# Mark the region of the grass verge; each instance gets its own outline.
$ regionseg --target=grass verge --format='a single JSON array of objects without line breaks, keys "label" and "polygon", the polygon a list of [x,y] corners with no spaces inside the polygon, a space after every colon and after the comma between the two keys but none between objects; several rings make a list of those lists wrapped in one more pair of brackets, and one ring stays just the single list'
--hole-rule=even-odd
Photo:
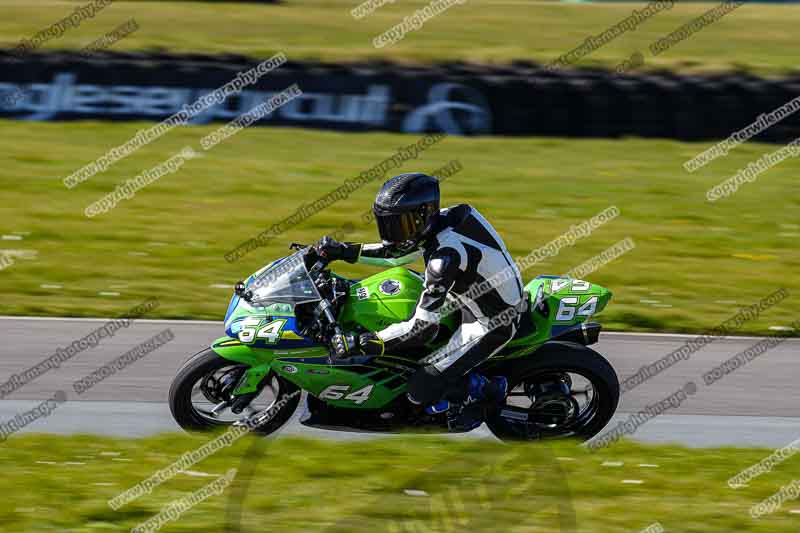
[{"label": "grass verge", "polygon": [[12,436],[0,449],[5,472],[0,481],[5,503],[0,508],[0,531],[66,530],[80,532],[129,529],[155,515],[172,502],[202,488],[233,468],[238,470],[233,483],[164,526],[169,531],[223,531],[240,510],[242,531],[395,531],[636,532],[658,521],[667,532],[764,532],[793,531],[797,526],[790,511],[800,506],[797,501],[786,501],[779,510],[758,519],[751,518],[748,509],[800,476],[797,461],[789,460],[740,489],[729,489],[727,479],[767,456],[769,451],[750,449],[690,449],[674,446],[647,446],[624,442],[594,453],[568,442],[508,446],[481,440],[402,437],[376,440],[320,441],[289,438],[256,441],[247,437],[209,457],[114,512],[106,502],[209,440],[209,436],[167,435],[135,440],[80,436]]},{"label": "grass verge", "polygon": [[[2,203],[0,253],[15,260],[0,271],[0,291],[4,295],[2,315],[109,316],[122,312],[151,296],[162,302],[150,317],[221,320],[234,284],[269,261],[286,254],[288,242],[309,242],[351,224],[344,239],[375,242],[375,225],[361,222],[383,178],[367,184],[236,262],[228,263],[223,254],[386,158],[419,137],[399,134],[350,134],[275,128],[250,128],[204,153],[198,142],[213,126],[181,127],[71,190],[63,185],[62,178],[135,135],[143,123],[66,123],[52,124],[0,121],[0,138],[10,148],[0,152]],[[680,165],[708,146],[704,144],[649,140],[512,139],[448,137],[395,171],[432,171],[456,159],[464,168],[443,184],[443,205],[471,202],[497,227],[515,258],[525,255],[614,204],[621,214],[569,248],[523,272],[526,281],[542,273],[564,273],[630,236],[636,247],[585,278],[610,288],[615,296],[599,319],[615,330],[700,332],[707,330],[782,286],[788,288],[790,297],[743,326],[740,333],[767,333],[772,325],[785,326],[798,317],[800,253],[796,245],[800,230],[800,203],[795,182],[799,164],[791,158],[744,185],[732,196],[714,203],[705,201],[705,191],[776,146],[746,144],[690,175]],[[188,144],[203,155],[184,164],[177,173],[166,175],[105,214],[86,219],[83,209],[125,181],[169,158]],[[334,268],[345,275],[364,276],[377,270],[340,263]]]},{"label": "grass verge", "polygon": [[[119,2],[46,44],[45,48],[81,48],[133,16],[141,29],[112,46],[116,50],[165,50],[179,52],[235,53],[265,57],[282,50],[291,59],[315,59],[346,62],[368,59],[384,59],[407,62],[430,62],[459,60],[506,63],[516,59],[550,62],[629,16],[645,3],[604,3],[598,4],[472,0],[452,7],[409,34],[397,44],[377,49],[372,46],[372,40],[428,4],[420,1],[388,3],[363,19],[355,20],[350,13],[357,1],[295,0],[279,5],[220,2]],[[796,70],[796,26],[800,5],[746,4],[655,58],[648,51],[648,46],[713,7],[716,3],[676,3],[672,9],[656,15],[581,60],[576,66],[613,68],[637,51],[645,54],[646,68],[688,71],[717,71],[739,69],[761,74],[780,74]],[[12,47],[73,12],[74,2],[43,0],[31,3],[5,1],[13,16],[0,19],[0,33],[4,46]]]}]

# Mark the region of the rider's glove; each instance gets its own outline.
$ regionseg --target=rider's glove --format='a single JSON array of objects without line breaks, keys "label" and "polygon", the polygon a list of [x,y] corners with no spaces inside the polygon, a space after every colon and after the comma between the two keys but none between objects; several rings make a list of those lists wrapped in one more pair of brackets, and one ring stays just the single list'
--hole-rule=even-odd
[{"label": "rider's glove", "polygon": [[384,342],[374,333],[364,333],[358,336],[352,333],[348,334],[335,334],[331,339],[332,347],[337,357],[344,357],[351,353],[362,355],[381,356],[384,352]]},{"label": "rider's glove", "polygon": [[357,342],[357,338],[352,334],[336,334],[332,336],[331,341],[332,348],[337,357],[346,357],[356,346]]},{"label": "rider's glove", "polygon": [[379,356],[384,354],[384,342],[377,334],[370,332],[366,333],[362,333],[358,338],[359,350],[363,355],[372,355]]},{"label": "rider's glove", "polygon": [[360,246],[356,244],[342,243],[329,236],[324,236],[313,246],[318,255],[331,261],[338,260],[344,260],[351,263],[356,263],[360,254]]}]

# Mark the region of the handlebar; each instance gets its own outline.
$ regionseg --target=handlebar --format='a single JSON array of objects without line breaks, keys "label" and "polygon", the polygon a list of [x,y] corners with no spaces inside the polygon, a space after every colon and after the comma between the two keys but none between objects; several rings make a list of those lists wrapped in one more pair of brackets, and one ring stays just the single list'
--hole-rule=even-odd
[{"label": "handlebar", "polygon": [[326,299],[323,298],[318,305],[319,309],[323,313],[325,317],[333,327],[336,334],[341,336],[342,331],[335,318],[331,309],[332,307],[331,303]]}]

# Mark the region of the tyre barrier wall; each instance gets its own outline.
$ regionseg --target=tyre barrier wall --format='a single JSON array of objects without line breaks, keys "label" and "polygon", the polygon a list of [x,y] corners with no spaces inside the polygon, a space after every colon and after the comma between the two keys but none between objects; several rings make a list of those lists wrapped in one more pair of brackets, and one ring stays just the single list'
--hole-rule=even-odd
[{"label": "tyre barrier wall", "polygon": [[[610,137],[631,136],[697,140],[724,138],[800,95],[800,76],[769,80],[741,73],[700,76],[679,75],[669,72],[618,75],[602,70],[545,71],[539,64],[520,62],[499,66],[454,63],[425,66],[408,66],[381,62],[339,65],[289,61],[238,94],[192,118],[191,122],[229,121],[296,82],[303,93],[258,123],[351,131],[440,132],[469,135],[504,135],[586,137]],[[259,62],[253,58],[225,55],[215,56],[101,52],[89,58],[70,52],[33,53],[20,60],[7,52],[0,52],[0,117],[33,120],[143,120],[160,121]],[[800,136],[800,113],[794,113],[754,138],[766,142],[787,142]]]}]

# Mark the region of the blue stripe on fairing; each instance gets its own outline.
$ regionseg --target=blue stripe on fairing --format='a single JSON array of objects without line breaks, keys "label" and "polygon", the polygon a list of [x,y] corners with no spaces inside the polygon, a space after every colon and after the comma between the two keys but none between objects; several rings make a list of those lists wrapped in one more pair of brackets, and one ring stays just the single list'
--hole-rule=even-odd
[{"label": "blue stripe on fairing", "polygon": [[553,275],[539,275],[534,279],[559,279],[563,276]]},{"label": "blue stripe on fairing", "polygon": [[[297,322],[296,317],[291,316],[275,315],[264,316],[259,314],[258,317],[265,321],[280,319],[287,320],[281,331],[292,331],[303,339],[282,339],[275,343],[268,343],[263,339],[258,339],[254,342],[247,345],[253,348],[286,349],[313,347],[319,345],[311,339],[302,335],[297,326]],[[238,334],[241,329],[241,322],[253,315],[242,315],[226,327],[225,332],[227,336],[234,338],[238,338]]]},{"label": "blue stripe on fairing", "polygon": [[224,323],[226,323],[235,309],[238,305],[240,297],[238,295],[234,294],[231,299],[224,319]]}]

